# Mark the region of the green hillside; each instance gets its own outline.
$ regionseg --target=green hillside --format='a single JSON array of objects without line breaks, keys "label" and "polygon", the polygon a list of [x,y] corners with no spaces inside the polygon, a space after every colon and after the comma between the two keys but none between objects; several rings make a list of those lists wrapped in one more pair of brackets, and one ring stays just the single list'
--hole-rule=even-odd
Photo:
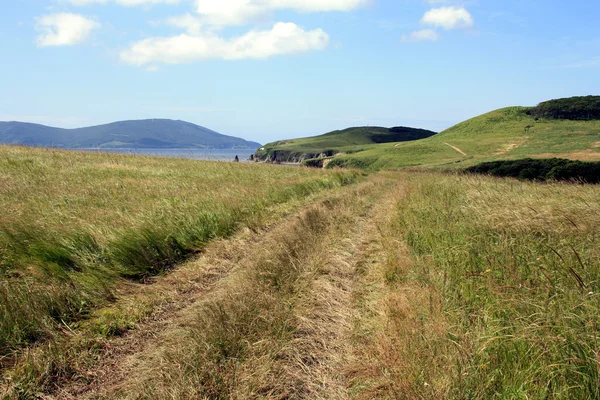
[{"label": "green hillside", "polygon": [[436,133],[428,130],[404,127],[385,128],[381,127],[355,127],[331,132],[319,136],[273,142],[261,147],[256,153],[256,158],[263,161],[282,162],[300,162],[306,159],[322,157],[329,157],[341,153],[352,153],[363,150],[369,145],[385,143],[411,141],[432,136]]},{"label": "green hillside", "polygon": [[[328,167],[342,166],[374,169],[389,168],[399,168],[415,166],[438,167],[456,166],[461,167],[475,165],[479,162],[530,157],[535,158],[550,158],[555,157],[587,161],[600,161],[600,120],[591,120],[559,119],[539,116],[532,111],[539,109],[541,105],[535,108],[527,107],[510,107],[491,112],[458,124],[432,137],[415,142],[372,145],[359,152],[336,157],[329,163]],[[570,104],[567,99],[556,100],[554,104],[566,101],[569,106],[574,102],[581,103],[585,98],[584,105],[597,101],[597,97],[576,98]]]},{"label": "green hillside", "polygon": [[67,148],[197,148],[220,149],[257,149],[260,144],[235,137],[223,135],[209,129],[188,122],[163,119],[149,119],[145,120],[122,121],[103,125],[74,129],[64,129],[35,124],[19,122],[0,122],[0,143],[19,145],[54,147]]}]

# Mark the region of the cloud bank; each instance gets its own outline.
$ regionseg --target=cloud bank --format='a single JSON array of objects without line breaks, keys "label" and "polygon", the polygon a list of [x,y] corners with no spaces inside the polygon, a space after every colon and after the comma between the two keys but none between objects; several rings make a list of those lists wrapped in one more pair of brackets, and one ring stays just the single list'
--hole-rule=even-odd
[{"label": "cloud bank", "polygon": [[[231,36],[221,33],[228,27],[250,25],[260,22],[269,21],[276,11],[285,10],[301,13],[346,12],[368,4],[375,0],[56,0],[76,6],[83,6],[95,4],[115,4],[125,6],[186,3],[192,7],[192,12],[168,18],[162,22],[180,29],[184,32],[178,35],[162,37],[148,37],[133,43],[118,54],[122,62],[144,67],[151,71],[157,70],[159,64],[176,64],[213,59],[230,60],[253,59],[264,59],[274,56],[321,50],[325,49],[329,43],[329,35],[320,28],[307,30],[291,22],[275,22],[270,30],[251,29],[244,33]],[[94,21],[81,15],[65,13],[50,15],[39,18],[38,27],[43,32],[38,39],[38,46],[67,45],[80,43],[86,40],[92,30],[97,29],[100,25]]]},{"label": "cloud bank", "polygon": [[323,50],[329,43],[329,36],[321,29],[307,31],[292,23],[280,23],[275,24],[271,30],[261,31],[253,30],[243,35],[227,39],[211,33],[196,35],[182,34],[174,37],[148,38],[133,44],[130,48],[121,52],[120,57],[124,62],[140,66],[159,63],[175,64],[212,59],[234,60],[249,59],[264,59],[272,56],[298,53],[314,50]]},{"label": "cloud bank", "polygon": [[266,16],[271,12],[278,10],[291,10],[299,12],[318,12],[349,11],[368,4],[371,0],[222,0],[218,1],[212,0],[196,0],[196,12],[204,19],[207,24],[219,26],[232,25],[242,25],[250,23]]},{"label": "cloud bank", "polygon": [[152,37],[136,42],[119,54],[123,62],[136,65],[176,64],[213,59],[230,60],[253,59],[264,59],[274,56],[292,54],[325,49],[329,43],[329,35],[321,29],[306,30],[291,22],[279,22],[274,24],[272,30],[251,30],[244,34],[228,38],[216,33],[222,28],[229,26],[239,26],[251,24],[269,17],[272,12],[279,10],[289,10],[308,13],[317,12],[349,11],[367,4],[372,0],[194,0],[195,12],[167,19],[167,24],[183,29],[186,33],[170,37]]},{"label": "cloud bank", "polygon": [[76,6],[84,6],[94,4],[106,4],[110,2],[113,2],[120,5],[127,6],[153,5],[158,4],[176,4],[180,2],[180,0],[63,0],[69,3]]}]

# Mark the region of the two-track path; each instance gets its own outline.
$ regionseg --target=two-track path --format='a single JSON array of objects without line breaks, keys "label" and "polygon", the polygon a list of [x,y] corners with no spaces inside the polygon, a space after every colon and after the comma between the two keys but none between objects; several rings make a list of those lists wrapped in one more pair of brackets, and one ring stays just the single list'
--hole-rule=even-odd
[{"label": "two-track path", "polygon": [[[238,371],[262,370],[264,376],[258,379],[251,373],[240,377],[240,386],[213,398],[328,399],[352,399],[352,374],[360,363],[360,343],[353,339],[357,323],[362,320],[365,308],[356,303],[362,290],[364,270],[377,265],[384,259],[381,228],[393,215],[398,198],[402,195],[402,184],[391,177],[373,176],[368,182],[338,191],[334,196],[347,199],[339,205],[328,205],[327,211],[336,214],[333,225],[316,241],[304,273],[302,287],[291,301],[296,329],[274,356],[256,360],[240,360]],[[132,383],[141,371],[157,371],[156,366],[147,369],[145,364],[156,362],[156,353],[172,351],[177,344],[170,339],[190,329],[189,321],[197,316],[199,307],[208,299],[234,289],[246,274],[273,251],[279,240],[296,222],[305,209],[257,232],[247,230],[230,239],[211,244],[199,258],[179,268],[157,282],[139,290],[160,291],[165,300],[146,320],[121,336],[107,339],[98,362],[80,368],[71,380],[59,384],[49,393],[39,396],[48,399],[85,399],[146,398],[138,386]]]}]

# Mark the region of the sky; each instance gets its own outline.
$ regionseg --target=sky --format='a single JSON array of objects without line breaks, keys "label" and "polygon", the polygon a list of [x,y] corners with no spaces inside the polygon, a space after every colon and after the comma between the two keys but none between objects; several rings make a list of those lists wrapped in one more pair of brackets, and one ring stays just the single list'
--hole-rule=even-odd
[{"label": "sky", "polygon": [[578,95],[600,94],[600,2],[593,0],[329,0],[0,0],[0,120],[35,122],[69,129],[123,120],[154,118],[180,119],[201,125],[218,132],[264,143],[274,140],[315,135],[352,126],[413,126],[440,131],[466,119],[504,106],[533,105],[545,100]]}]

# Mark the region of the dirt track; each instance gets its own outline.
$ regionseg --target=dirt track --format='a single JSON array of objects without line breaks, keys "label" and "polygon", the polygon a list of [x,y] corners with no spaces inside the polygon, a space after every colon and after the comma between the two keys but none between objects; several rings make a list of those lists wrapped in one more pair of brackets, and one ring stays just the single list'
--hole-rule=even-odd
[{"label": "dirt track", "polygon": [[[333,194],[259,232],[246,231],[229,240],[214,243],[196,260],[183,266],[155,284],[136,289],[119,301],[132,301],[141,291],[162,293],[166,300],[148,319],[122,336],[107,340],[99,361],[79,370],[71,380],[60,384],[43,397],[48,399],[177,398],[269,398],[344,399],[353,397],[351,388],[361,361],[362,344],[354,338],[357,323],[365,318],[366,309],[356,300],[364,290],[364,270],[381,263],[384,257],[381,228],[391,216],[401,190],[398,182],[378,177],[368,182]],[[209,358],[201,366],[202,372],[188,366],[196,361],[192,353],[204,357],[202,346],[207,346],[206,335],[213,323],[205,319],[214,314],[206,313],[216,304],[225,307],[232,304],[253,304],[254,298],[266,296],[267,300],[258,303],[257,319],[273,318],[270,324],[279,323],[280,304],[286,304],[283,319],[289,332],[280,336],[271,333],[269,326],[263,327],[242,338],[243,355],[213,363]],[[283,273],[291,282],[283,283],[287,289],[271,292],[257,286],[263,266],[279,263],[293,270]],[[214,374],[221,374],[222,386],[214,386]]]},{"label": "dirt track", "polygon": [[461,154],[465,156],[469,155],[463,151],[459,148],[448,143],[443,143],[455,150]]}]

